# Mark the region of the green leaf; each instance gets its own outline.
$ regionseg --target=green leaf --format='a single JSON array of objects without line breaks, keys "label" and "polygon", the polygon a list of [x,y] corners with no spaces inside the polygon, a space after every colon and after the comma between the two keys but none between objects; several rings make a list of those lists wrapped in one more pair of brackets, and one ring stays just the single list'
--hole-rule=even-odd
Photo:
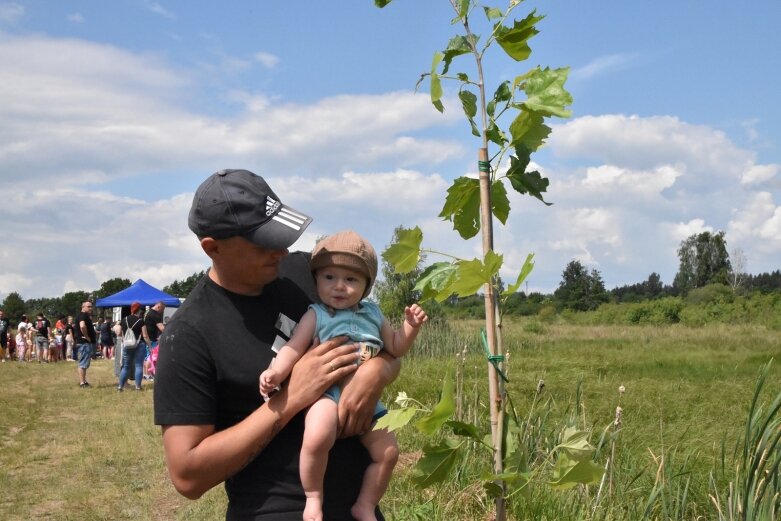
[{"label": "green leaf", "polygon": [[490,251],[486,254],[485,263],[477,258],[470,261],[463,260],[456,262],[457,270],[457,275],[448,288],[451,292],[461,296],[468,296],[473,294],[479,290],[484,284],[490,284],[493,278],[498,272],[502,263],[502,255]]},{"label": "green leaf", "polygon": [[407,408],[395,409],[390,410],[376,422],[373,430],[380,430],[384,428],[391,432],[400,429],[409,423],[416,413],[416,409],[412,407],[405,407]]},{"label": "green leaf", "polygon": [[438,445],[434,446],[429,445],[423,449],[423,456],[418,462],[412,472],[412,481],[423,488],[425,488],[443,481],[449,476],[457,460],[460,445],[450,440],[443,440]]},{"label": "green leaf", "polygon": [[577,461],[570,459],[567,455],[562,453],[558,458],[554,467],[552,479],[549,484],[554,490],[566,490],[574,487],[579,484],[592,484],[599,481],[604,471],[604,468],[589,460]]},{"label": "green leaf", "polygon": [[432,103],[437,110],[441,113],[445,112],[444,111],[444,107],[441,101],[441,98],[443,93],[440,80],[438,75],[433,72],[430,76],[430,94]]},{"label": "green leaf", "polygon": [[510,57],[517,61],[522,61],[528,58],[531,53],[531,49],[528,44],[528,40],[540,32],[533,26],[538,22],[544,18],[544,16],[535,16],[536,10],[534,10],[523,20],[519,21],[515,21],[513,27],[509,28],[499,25],[495,26],[494,31],[496,35],[496,40],[499,44]]},{"label": "green leaf", "polygon": [[517,147],[522,146],[530,152],[536,151],[544,142],[551,132],[551,128],[544,124],[544,117],[539,113],[522,110],[510,125],[509,129],[512,136],[511,146]]},{"label": "green leaf", "polygon": [[446,289],[450,284],[452,278],[456,276],[456,267],[452,264],[448,262],[439,262],[431,265],[423,271],[414,289],[421,292],[420,301],[423,302],[430,299],[435,299],[442,302],[453,293],[446,293]]},{"label": "green leaf", "polygon": [[[439,215],[443,219],[452,221],[455,229],[464,240],[476,236],[480,229],[480,200],[479,179],[460,177],[454,181],[453,185],[449,188],[445,203]],[[510,205],[505,186],[499,181],[495,181],[491,186],[492,212],[501,223],[505,224],[510,212]]]},{"label": "green leaf", "polygon": [[495,100],[490,100],[487,105],[486,107],[486,111],[489,117],[493,118],[493,117],[495,113],[495,107],[496,103]]},{"label": "green leaf", "polygon": [[460,72],[456,74],[456,76],[460,81],[465,82],[469,82],[469,79],[468,75],[462,72]]},{"label": "green leaf", "polygon": [[566,118],[571,116],[571,111],[565,109],[566,106],[571,105],[573,100],[571,95],[564,87],[570,68],[549,69],[549,68],[542,69],[538,67],[528,74],[522,86],[528,97],[523,103],[526,108],[546,116],[555,116]]},{"label": "green leaf", "polygon": [[[546,202],[543,198],[542,193],[546,192],[549,184],[549,180],[541,176],[539,172],[535,171],[529,172],[524,172],[519,170],[514,170],[511,168],[508,172],[507,176],[510,180],[513,187],[516,191],[522,194],[529,194],[537,198],[549,207],[552,203]],[[511,156],[511,165],[515,158]]]},{"label": "green leaf", "polygon": [[442,60],[444,56],[439,52],[435,52],[432,62],[430,78],[430,95],[432,103],[441,114],[445,110],[441,102],[441,98],[443,94],[441,83],[439,76],[436,72],[438,65]]},{"label": "green leaf", "polygon": [[375,6],[380,7],[378,8],[383,8],[391,2],[393,0],[375,0]]},{"label": "green leaf", "polygon": [[507,296],[511,295],[515,293],[532,270],[535,264],[532,261],[534,254],[528,254],[526,259],[521,269],[521,271],[516,282],[508,287],[502,292],[502,296]]},{"label": "green leaf", "polygon": [[404,229],[400,230],[398,234],[398,241],[387,248],[382,254],[382,258],[392,266],[397,273],[408,273],[416,268],[420,259],[420,248],[423,238],[422,232],[418,226],[410,230]]},{"label": "green leaf", "polygon": [[424,434],[430,435],[439,430],[452,415],[455,411],[454,386],[454,379],[449,371],[444,380],[441,398],[429,414],[421,418],[416,424],[417,429]]},{"label": "green leaf", "polygon": [[467,239],[476,236],[480,228],[480,219],[479,215],[480,203],[479,180],[471,178],[461,177],[455,180],[453,185],[448,190],[446,200],[442,210],[438,216],[453,222],[454,228],[462,238]]},{"label": "green leaf", "polygon": [[502,148],[508,141],[505,135],[502,131],[496,124],[493,120],[492,120],[487,131],[487,138],[492,142],[496,144]]},{"label": "green leaf", "polygon": [[458,56],[469,53],[472,51],[469,41],[465,36],[458,35],[452,38],[448,43],[448,45],[442,55],[444,60],[442,75],[446,75],[453,59]]},{"label": "green leaf", "polygon": [[459,92],[459,98],[461,99],[463,110],[469,121],[472,130],[472,134],[479,137],[480,133],[473,119],[477,113],[477,98],[475,94],[468,90],[464,89]]},{"label": "green leaf", "polygon": [[493,98],[496,102],[500,102],[509,101],[512,96],[512,92],[510,88],[510,83],[508,79],[499,85],[494,94]]},{"label": "green leaf", "polygon": [[505,225],[510,212],[510,204],[506,189],[504,185],[501,181],[497,180],[492,185],[491,197],[492,199],[492,209],[493,215],[503,224]]},{"label": "green leaf", "polygon": [[502,18],[503,14],[501,10],[497,8],[495,8],[483,7],[486,17],[489,21],[494,20],[492,19]]},{"label": "green leaf", "polygon": [[483,481],[483,487],[488,497],[495,499],[502,497],[504,494],[504,490],[500,485],[493,481]]},{"label": "green leaf", "polygon": [[469,90],[464,89],[459,92],[459,97],[462,103],[462,106],[465,114],[470,120],[476,116],[477,112],[477,96]]},{"label": "green leaf", "polygon": [[508,488],[508,492],[517,489],[526,485],[532,477],[531,473],[525,472],[504,472],[500,474],[484,474],[480,477],[484,480],[484,487],[487,491],[487,483],[493,483],[497,486],[493,490],[502,489],[494,482],[499,481],[504,482]]},{"label": "green leaf", "polygon": [[481,444],[483,441],[478,429],[475,425],[459,421],[454,421],[452,420],[445,423],[452,428],[454,434],[458,436],[468,437]]},{"label": "green leaf", "polygon": [[562,441],[556,448],[565,452],[570,459],[577,461],[582,461],[590,458],[594,451],[594,447],[588,442],[589,432],[585,431],[580,431],[572,427],[566,427],[562,434]]},{"label": "green leaf", "polygon": [[470,0],[460,0],[459,5],[458,11],[459,17],[463,19],[465,17],[468,15],[469,8],[470,4]]}]

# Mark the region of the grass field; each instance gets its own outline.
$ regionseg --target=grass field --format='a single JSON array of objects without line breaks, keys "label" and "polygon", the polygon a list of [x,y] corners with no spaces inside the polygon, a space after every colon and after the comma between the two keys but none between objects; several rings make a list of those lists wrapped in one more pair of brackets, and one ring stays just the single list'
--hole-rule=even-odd
[{"label": "grass field", "polygon": [[[734,471],[732,453],[745,428],[747,412],[761,366],[781,354],[781,332],[756,327],[715,325],[707,328],[663,327],[576,326],[528,321],[505,325],[504,335],[509,357],[509,392],[521,416],[528,415],[540,378],[546,387],[535,403],[534,418],[538,418],[541,436],[553,436],[570,420],[594,431],[594,442],[614,418],[620,384],[627,388],[620,402],[624,412],[624,427],[616,441],[616,461],[611,492],[600,505],[599,519],[640,519],[646,511],[650,519],[719,519],[708,497],[710,473],[724,486]],[[159,428],[153,425],[151,385],[139,392],[116,393],[112,362],[96,360],[88,373],[93,389],[78,388],[75,363],[42,364],[0,363],[0,520],[52,520],[210,520],[224,517],[225,497],[220,486],[195,503],[177,496],[165,473]],[[465,417],[483,419],[487,391],[486,370],[478,342],[479,324],[460,322],[456,328],[427,328],[406,361],[400,378],[387,390],[387,403],[401,390],[429,405],[435,404],[444,374],[458,366],[465,378],[461,398]],[[403,456],[382,507],[389,519],[490,519],[491,504],[484,499],[480,485],[468,479],[488,463],[477,457],[465,459],[451,483],[422,490],[413,487],[409,476],[424,439],[409,426],[399,433]],[[510,519],[588,519],[588,503],[594,499],[596,486],[552,494],[544,487],[534,487],[527,496],[518,496],[510,502]],[[781,366],[773,364],[763,398],[768,401],[781,390]],[[684,480],[688,483],[685,498],[675,492]],[[467,346],[466,362],[457,364],[457,354]],[[652,497],[661,475],[665,488]],[[607,453],[603,446],[596,460],[603,464]],[[678,512],[659,502],[679,503]]]}]

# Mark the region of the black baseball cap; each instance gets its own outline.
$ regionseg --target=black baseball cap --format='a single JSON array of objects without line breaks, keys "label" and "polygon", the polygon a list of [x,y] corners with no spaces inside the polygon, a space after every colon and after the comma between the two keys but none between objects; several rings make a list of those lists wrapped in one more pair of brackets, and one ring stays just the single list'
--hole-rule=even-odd
[{"label": "black baseball cap", "polygon": [[296,241],[311,222],[311,217],[284,205],[263,178],[247,170],[239,169],[226,169],[213,174],[202,183],[196,191],[188,219],[188,226],[199,238],[210,237],[218,239],[240,236],[263,248],[270,249],[286,249]]}]

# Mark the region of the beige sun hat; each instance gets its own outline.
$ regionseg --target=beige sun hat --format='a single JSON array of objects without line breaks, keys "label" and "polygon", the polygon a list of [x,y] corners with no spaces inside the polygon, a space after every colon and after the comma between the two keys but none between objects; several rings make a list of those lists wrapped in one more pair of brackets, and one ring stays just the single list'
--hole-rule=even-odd
[{"label": "beige sun hat", "polygon": [[330,235],[316,244],[312,252],[312,257],[310,263],[310,268],[313,274],[319,269],[330,266],[337,266],[353,270],[367,277],[367,285],[362,298],[366,298],[369,294],[377,276],[378,262],[376,253],[371,244],[358,234],[350,229]]}]

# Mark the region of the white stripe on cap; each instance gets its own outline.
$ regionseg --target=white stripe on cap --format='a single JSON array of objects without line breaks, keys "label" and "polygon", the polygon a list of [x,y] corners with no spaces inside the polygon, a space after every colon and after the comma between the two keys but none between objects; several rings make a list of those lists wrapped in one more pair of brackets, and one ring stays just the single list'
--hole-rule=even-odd
[{"label": "white stripe on cap", "polygon": [[277,215],[280,215],[292,221],[296,221],[300,224],[302,224],[309,218],[292,210],[286,207],[282,207],[279,211]]},{"label": "white stripe on cap", "polygon": [[272,217],[272,219],[288,227],[297,231],[301,229],[300,224],[286,219],[285,220],[284,216],[280,213]]}]

